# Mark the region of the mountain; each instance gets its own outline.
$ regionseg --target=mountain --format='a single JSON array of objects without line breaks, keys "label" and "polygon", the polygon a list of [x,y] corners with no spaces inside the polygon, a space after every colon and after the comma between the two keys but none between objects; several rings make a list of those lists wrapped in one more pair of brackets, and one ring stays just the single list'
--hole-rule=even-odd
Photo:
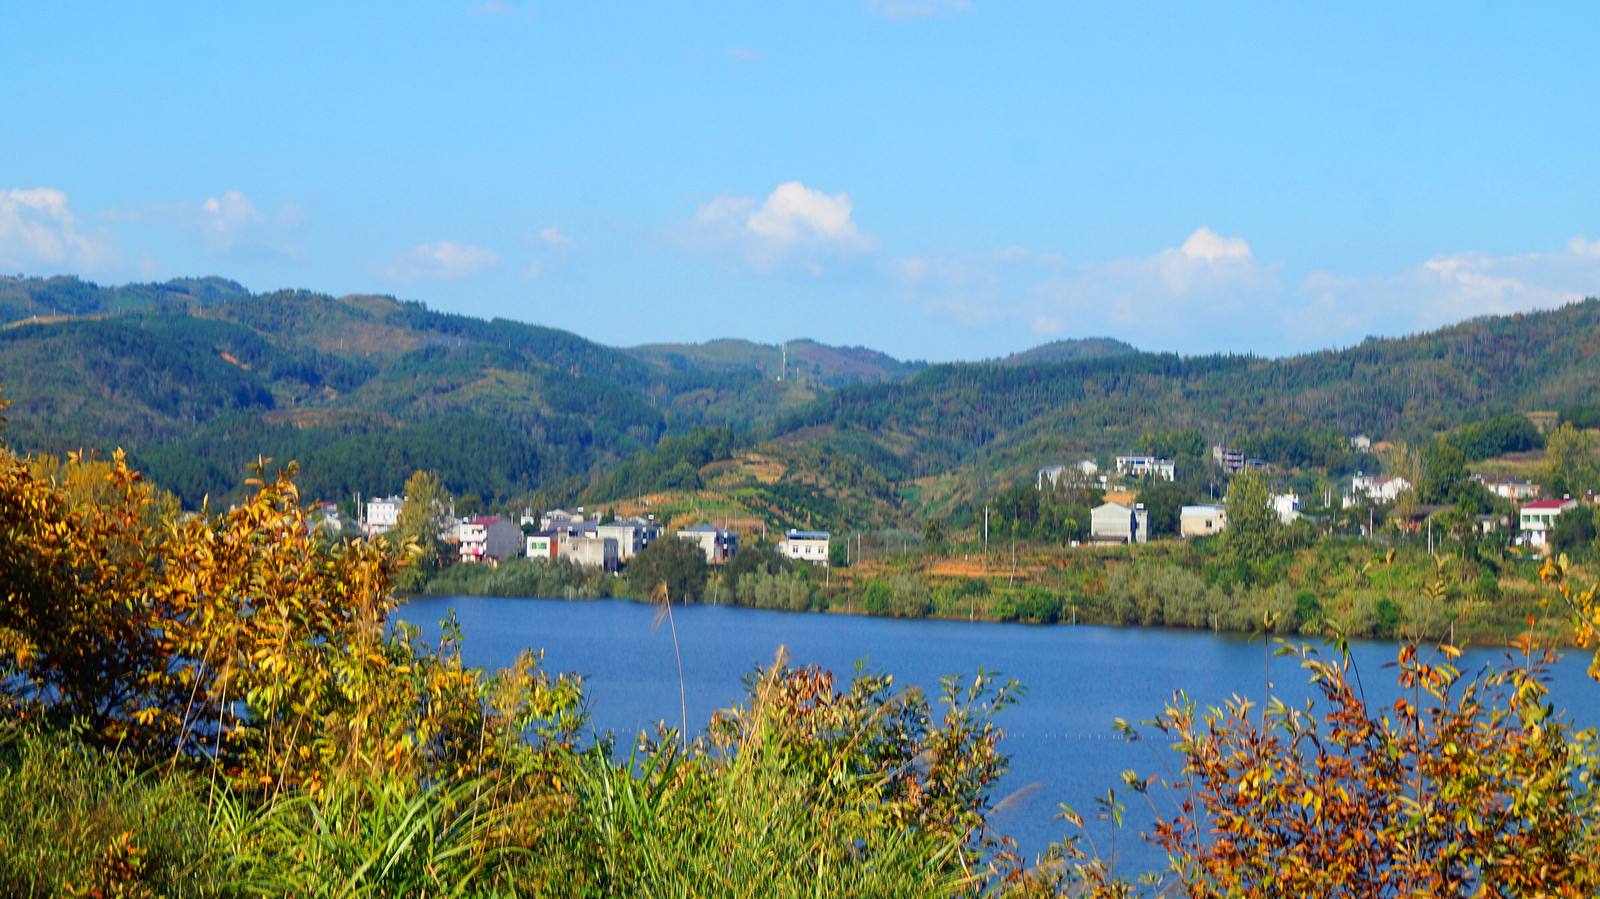
[{"label": "mountain", "polygon": [[738,339],[722,339],[699,344],[648,344],[627,349],[627,353],[667,371],[750,372],[775,379],[785,372],[788,378],[832,388],[857,383],[875,383],[905,380],[928,366],[922,362],[903,362],[883,353],[863,347],[836,347],[805,339],[791,341],[785,345],[766,345]]},{"label": "mountain", "polygon": [[1062,341],[994,362],[935,365],[902,362],[872,350],[789,343],[790,377],[774,378],[783,349],[739,340],[615,349],[551,327],[447,314],[389,297],[282,291],[258,295],[222,278],[105,288],[71,278],[0,280],[0,384],[11,401],[5,439],[25,452],[126,448],[149,476],[188,502],[237,496],[247,465],[261,455],[300,462],[307,499],[394,492],[416,468],[439,471],[450,491],[501,503],[617,502],[671,489],[703,509],[695,491],[710,490],[780,524],[806,526],[909,525],[927,514],[955,514],[1045,464],[1124,451],[1172,432],[1189,431],[1189,443],[1233,442],[1279,449],[1282,464],[1339,470],[1362,462],[1347,454],[1346,434],[1416,441],[1476,419],[1591,402],[1600,379],[1600,303],[1590,300],[1547,312],[1477,319],[1429,333],[1283,359],[1143,353],[1112,340]]},{"label": "mountain", "polygon": [[1128,343],[1110,338],[1085,338],[1054,341],[996,360],[997,364],[1015,366],[1047,364],[1085,359],[1095,359],[1137,353],[1137,349]]}]

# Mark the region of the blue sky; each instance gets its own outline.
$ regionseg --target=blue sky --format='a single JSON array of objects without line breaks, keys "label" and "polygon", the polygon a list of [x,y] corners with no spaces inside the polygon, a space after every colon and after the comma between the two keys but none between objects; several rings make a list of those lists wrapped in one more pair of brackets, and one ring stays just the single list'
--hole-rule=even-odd
[{"label": "blue sky", "polygon": [[254,287],[396,294],[444,309],[551,324],[611,344],[741,337],[770,342],[805,336],[937,361],[991,357],[1059,338],[1111,335],[1157,351],[1289,353],[1421,330],[1480,314],[1551,306],[1600,292],[1600,86],[1594,73],[1600,18],[1596,4],[1089,4],[1016,0],[856,0],[621,4],[471,1],[433,3],[25,4],[0,15],[0,272],[80,274],[105,283],[218,273]]}]

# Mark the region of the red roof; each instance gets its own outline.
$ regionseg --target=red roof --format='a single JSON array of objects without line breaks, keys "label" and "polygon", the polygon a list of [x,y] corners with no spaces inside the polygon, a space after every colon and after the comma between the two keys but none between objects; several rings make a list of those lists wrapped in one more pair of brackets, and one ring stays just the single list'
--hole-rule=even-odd
[{"label": "red roof", "polygon": [[1523,505],[1522,509],[1533,509],[1537,510],[1546,509],[1560,509],[1576,502],[1577,500],[1565,499],[1563,500],[1543,500],[1530,502]]},{"label": "red roof", "polygon": [[469,523],[473,525],[488,525],[502,519],[502,516],[496,515],[482,516],[472,519]]}]

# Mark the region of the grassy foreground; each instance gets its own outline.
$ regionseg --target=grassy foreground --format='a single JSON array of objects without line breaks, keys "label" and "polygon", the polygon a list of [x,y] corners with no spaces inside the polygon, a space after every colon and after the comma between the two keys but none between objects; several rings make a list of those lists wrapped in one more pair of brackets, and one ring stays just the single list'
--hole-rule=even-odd
[{"label": "grassy foreground", "polygon": [[[547,673],[534,653],[495,673],[463,666],[460,632],[448,621],[436,646],[394,621],[394,577],[411,563],[413,547],[325,542],[307,520],[289,472],[256,477],[249,500],[225,512],[181,515],[118,457],[106,463],[72,459],[44,473],[0,447],[0,896],[544,896],[559,897],[1130,896],[1593,896],[1600,887],[1600,752],[1593,732],[1576,732],[1549,706],[1542,679],[1549,655],[1524,634],[1522,663],[1469,675],[1453,667],[1454,648],[1402,648],[1395,670],[1410,699],[1373,710],[1338,643],[1327,655],[1285,644],[1318,686],[1316,707],[1241,700],[1203,711],[1180,694],[1157,720],[1121,732],[1170,747],[1176,765],[1152,777],[1128,771],[1094,811],[1119,825],[1147,802],[1140,834],[1167,850],[1171,866],[1140,885],[1116,878],[1094,848],[1069,836],[1038,859],[1022,859],[988,828],[1005,762],[1001,720],[1021,688],[987,673],[945,679],[935,696],[864,671],[847,680],[782,659],[751,675],[743,702],[714,716],[696,741],[666,729],[623,751],[589,732],[581,678]],[[1584,646],[1600,624],[1593,590],[1574,589],[1561,562],[1540,570],[1550,610]],[[1079,813],[1063,808],[1064,830],[1081,828]],[[1448,590],[1436,577],[1426,586],[1435,601]],[[753,599],[794,593],[751,588]]]}]

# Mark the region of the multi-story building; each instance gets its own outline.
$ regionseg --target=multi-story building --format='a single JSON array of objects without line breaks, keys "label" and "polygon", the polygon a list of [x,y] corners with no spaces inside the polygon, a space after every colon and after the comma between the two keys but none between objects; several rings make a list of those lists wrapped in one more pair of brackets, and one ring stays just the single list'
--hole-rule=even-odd
[{"label": "multi-story building", "polygon": [[1148,513],[1143,504],[1136,504],[1132,507],[1120,503],[1108,502],[1091,510],[1091,538],[1097,541],[1129,542],[1131,536],[1138,542],[1148,542]]},{"label": "multi-story building", "polygon": [[702,524],[676,532],[675,537],[696,542],[704,554],[709,564],[720,564],[727,561],[738,551],[738,534],[710,524]]},{"label": "multi-story building", "polygon": [[508,519],[499,515],[490,515],[470,519],[461,524],[459,531],[459,558],[462,563],[474,563],[486,560],[497,562],[506,560],[524,552],[523,532]]},{"label": "multi-story building", "polygon": [[1148,455],[1115,456],[1116,470],[1118,474],[1133,477],[1153,476],[1168,481],[1175,480],[1175,461]]},{"label": "multi-story building", "polygon": [[1522,540],[1527,546],[1544,546],[1548,544],[1550,531],[1554,529],[1557,518],[1566,511],[1579,506],[1578,501],[1570,498],[1564,498],[1560,500],[1544,500],[1528,502],[1520,507],[1519,520]]},{"label": "multi-story building", "polygon": [[802,531],[789,529],[778,543],[778,552],[789,558],[801,560],[826,567],[829,563],[829,554],[831,535],[827,532]]},{"label": "multi-story building", "polygon": [[624,563],[660,536],[662,532],[661,526],[652,518],[630,518],[596,525],[595,532],[599,537],[613,539],[616,543],[617,558]]},{"label": "multi-story building", "polygon": [[386,533],[398,524],[398,518],[405,501],[404,497],[396,496],[369,500],[366,504],[365,517],[362,530],[369,536]]}]

